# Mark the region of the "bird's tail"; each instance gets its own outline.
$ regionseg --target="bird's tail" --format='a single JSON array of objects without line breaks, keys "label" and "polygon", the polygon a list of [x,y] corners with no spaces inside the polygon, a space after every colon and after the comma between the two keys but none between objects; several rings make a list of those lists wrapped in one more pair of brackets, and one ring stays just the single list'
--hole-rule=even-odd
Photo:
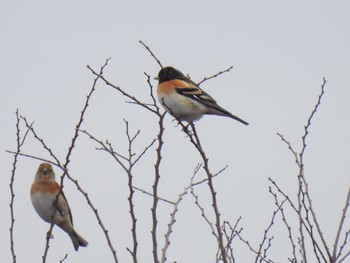
[{"label": "bird's tail", "polygon": [[227,116],[236,120],[240,122],[245,125],[249,125],[249,123],[234,115],[230,113],[228,114],[223,115],[226,116]]},{"label": "bird's tail", "polygon": [[229,118],[235,119],[235,120],[240,122],[245,125],[249,125],[249,123],[238,117],[234,115],[228,111],[216,104],[214,108],[214,106],[212,106],[208,109],[210,109],[208,113],[211,114],[222,116],[231,117]]},{"label": "bird's tail", "polygon": [[74,230],[72,234],[70,234],[71,241],[72,240],[75,251],[76,250],[77,252],[80,246],[85,247],[88,245],[88,242],[75,231]]}]

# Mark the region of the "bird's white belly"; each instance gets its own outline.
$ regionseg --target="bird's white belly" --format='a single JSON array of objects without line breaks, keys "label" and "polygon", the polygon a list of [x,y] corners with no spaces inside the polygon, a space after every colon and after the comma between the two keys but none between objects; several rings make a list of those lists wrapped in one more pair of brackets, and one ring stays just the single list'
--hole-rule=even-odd
[{"label": "bird's white belly", "polygon": [[[32,194],[31,197],[32,203],[36,211],[41,218],[45,221],[49,223],[53,222],[52,221],[52,216],[55,211],[55,210],[54,202],[56,201],[56,197],[46,193],[35,193],[37,194]],[[62,217],[58,211],[56,211],[54,222],[56,224],[62,221]]]},{"label": "bird's white belly", "polygon": [[167,94],[166,96],[158,96],[159,101],[161,102],[168,112],[174,116],[179,120],[192,121],[200,119],[205,112],[206,111],[206,107],[200,103],[185,96],[175,93],[171,94]]}]

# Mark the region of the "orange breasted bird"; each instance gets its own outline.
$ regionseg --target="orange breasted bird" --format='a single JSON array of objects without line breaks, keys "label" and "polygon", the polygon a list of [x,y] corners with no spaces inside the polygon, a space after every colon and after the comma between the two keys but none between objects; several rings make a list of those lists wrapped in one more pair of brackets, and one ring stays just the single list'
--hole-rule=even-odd
[{"label": "orange breasted bird", "polygon": [[36,173],[35,178],[30,190],[32,204],[40,217],[46,222],[55,224],[68,234],[72,241],[75,250],[77,251],[80,246],[86,247],[89,243],[74,230],[71,210],[62,191],[59,197],[56,201],[61,186],[55,181],[55,174],[50,163],[41,163]]},{"label": "orange breasted bird", "polygon": [[174,116],[177,120],[182,121],[192,122],[199,119],[204,115],[216,115],[229,117],[238,121],[248,126],[249,123],[234,115],[217,104],[217,103],[209,94],[204,91],[195,83],[178,70],[172,67],[164,67],[159,72],[157,78],[159,82],[157,90],[158,99],[168,113]]}]

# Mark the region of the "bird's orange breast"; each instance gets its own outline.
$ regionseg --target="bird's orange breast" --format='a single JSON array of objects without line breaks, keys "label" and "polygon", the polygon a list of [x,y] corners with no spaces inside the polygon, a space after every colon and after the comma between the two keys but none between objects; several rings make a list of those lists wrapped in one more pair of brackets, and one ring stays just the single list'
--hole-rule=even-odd
[{"label": "bird's orange breast", "polygon": [[175,79],[173,80],[165,81],[158,85],[157,92],[159,93],[166,94],[170,94],[174,92],[176,87],[178,88],[185,87],[189,87],[189,84],[186,82],[181,80]]},{"label": "bird's orange breast", "polygon": [[32,185],[31,190],[31,194],[34,194],[39,192],[42,193],[48,193],[52,194],[57,195],[57,194],[59,190],[59,185],[56,183],[58,182],[34,182]]}]

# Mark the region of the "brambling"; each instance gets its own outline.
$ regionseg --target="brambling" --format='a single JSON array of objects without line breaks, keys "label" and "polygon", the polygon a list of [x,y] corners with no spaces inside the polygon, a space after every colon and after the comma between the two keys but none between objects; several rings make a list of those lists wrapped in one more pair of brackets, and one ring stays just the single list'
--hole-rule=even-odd
[{"label": "brambling", "polygon": [[204,91],[195,83],[178,70],[172,67],[164,67],[159,72],[157,78],[159,82],[157,89],[158,98],[165,109],[168,112],[180,121],[192,122],[199,119],[206,114],[224,116],[232,118],[246,125],[249,124],[245,121],[232,114],[218,105],[216,101],[207,93]]},{"label": "brambling", "polygon": [[36,173],[34,181],[31,187],[31,200],[34,207],[39,216],[45,221],[49,223],[53,222],[69,235],[73,243],[74,248],[77,252],[79,246],[86,247],[89,243],[85,240],[74,230],[73,225],[72,215],[68,203],[62,191],[56,203],[57,196],[60,190],[60,186],[55,180],[55,174],[52,167],[49,163],[41,163]]}]

